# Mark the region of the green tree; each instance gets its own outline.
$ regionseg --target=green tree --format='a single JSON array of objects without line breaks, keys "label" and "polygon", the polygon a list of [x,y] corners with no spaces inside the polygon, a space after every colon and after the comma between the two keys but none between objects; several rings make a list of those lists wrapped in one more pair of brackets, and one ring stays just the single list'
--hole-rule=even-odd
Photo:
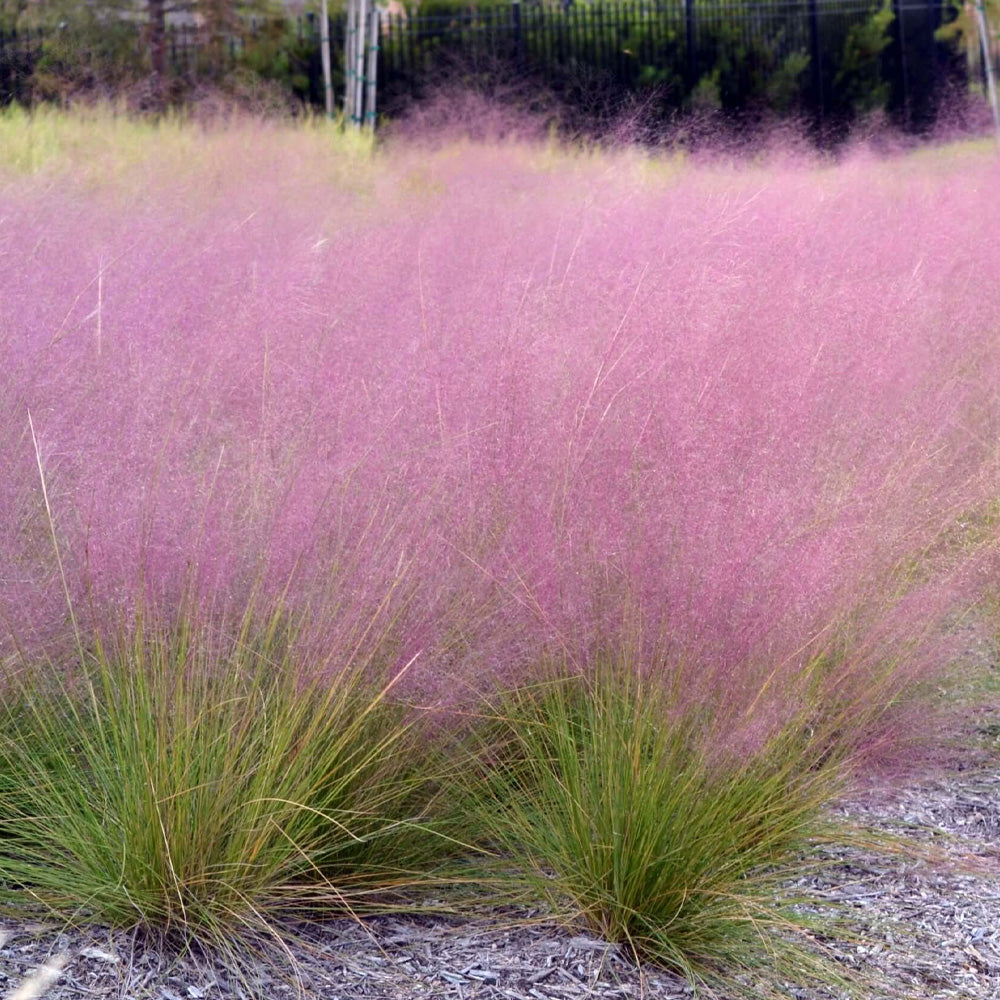
[{"label": "green tree", "polygon": [[862,113],[885,107],[889,97],[889,83],[883,77],[879,63],[880,56],[891,43],[890,28],[895,18],[890,4],[886,2],[865,21],[851,26],[845,38],[839,68],[834,79],[834,87],[842,103],[856,113]]}]

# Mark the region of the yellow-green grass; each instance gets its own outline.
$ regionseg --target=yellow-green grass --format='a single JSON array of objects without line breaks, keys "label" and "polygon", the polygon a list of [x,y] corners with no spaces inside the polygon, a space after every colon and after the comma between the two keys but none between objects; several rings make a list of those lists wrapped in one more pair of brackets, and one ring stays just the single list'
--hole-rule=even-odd
[{"label": "yellow-green grass", "polygon": [[[370,131],[345,128],[340,118],[330,121],[318,114],[305,114],[296,119],[262,121],[236,111],[219,119],[184,110],[153,116],[135,115],[110,102],[67,109],[45,104],[29,110],[13,105],[0,110],[0,178],[70,176],[88,186],[109,189],[148,180],[151,175],[206,184],[206,173],[261,168],[280,149],[282,170],[291,170],[290,183],[294,182],[295,165],[313,177],[322,174],[363,194],[375,180],[372,158],[404,167],[412,159],[414,170],[425,176],[448,172],[448,166],[484,144],[456,138],[414,151],[405,143],[390,142],[383,150]],[[546,143],[508,141],[501,145],[519,150],[522,161],[541,171],[613,170],[626,184],[670,184],[681,174],[695,169],[710,192],[720,185],[728,190],[735,184],[748,187],[766,177],[775,162],[787,167],[789,162],[782,152],[758,154],[751,164],[745,157],[727,156],[693,164],[683,149],[651,150],[633,146],[610,147],[586,141],[561,142],[553,137]],[[924,146],[898,156],[866,161],[863,168],[888,192],[906,164],[932,177],[937,169],[950,172],[963,164],[980,164],[994,155],[994,145],[986,139],[963,139],[947,143]],[[835,174],[839,166],[835,162],[799,155],[804,168]]]},{"label": "yellow-green grass", "polygon": [[475,764],[465,768],[462,807],[493,855],[488,873],[500,896],[545,908],[569,924],[583,925],[637,957],[673,968],[694,983],[713,984],[749,996],[771,995],[785,981],[843,984],[840,975],[815,947],[802,947],[809,922],[793,905],[790,882],[809,867],[812,849],[828,832],[821,809],[842,785],[844,760],[829,729],[822,733],[798,717],[762,737],[759,746],[739,748],[722,743],[723,730],[708,707],[679,703],[661,679],[644,678],[627,655],[605,656],[584,676],[554,672],[552,678],[499,695],[484,714],[471,741]]},{"label": "yellow-green grass", "polygon": [[188,620],[169,626],[137,620],[107,642],[95,636],[72,662],[12,663],[3,677],[4,697],[0,713],[0,903],[9,914],[22,915],[27,904],[71,920],[154,930],[232,950],[234,941],[277,934],[283,917],[370,912],[411,902],[449,847],[427,824],[435,777],[412,716],[389,697],[394,680],[382,675],[376,662],[304,663],[297,656],[295,631],[277,614],[256,628],[250,612],[231,634]]},{"label": "yellow-green grass", "polygon": [[236,112],[228,118],[197,117],[189,110],[148,117],[133,115],[110,103],[66,110],[43,104],[29,111],[15,105],[0,110],[0,183],[71,183],[86,191],[102,191],[126,198],[138,196],[151,185],[167,185],[190,196],[195,190],[208,197],[215,188],[232,183],[233,179],[275,169],[285,174],[291,198],[305,177],[318,179],[363,196],[371,187],[372,134],[342,127],[342,123],[307,114],[295,121],[262,121]]},{"label": "yellow-green grass", "polygon": [[[732,673],[704,665],[724,704],[732,674],[741,681],[729,709],[800,706],[761,726],[726,727],[686,686],[625,655],[604,656],[585,678],[560,676],[495,697],[467,743],[442,758],[434,744],[449,728],[424,729],[420,715],[400,703],[393,643],[367,644],[370,654],[318,652],[281,613],[262,621],[252,610],[234,625],[182,613],[126,621],[115,635],[79,635],[75,655],[40,657],[36,647],[6,664],[0,723],[0,890],[10,913],[32,903],[65,918],[166,931],[231,950],[233,941],[281,933],[284,918],[415,906],[429,883],[442,890],[454,845],[471,843],[493,854],[481,873],[500,901],[519,900],[591,929],[698,981],[723,982],[734,988],[827,978],[822,962],[796,947],[798,921],[785,887],[799,876],[822,829],[821,805],[840,788],[843,764],[927,677],[906,667],[908,652],[926,644],[915,616],[891,611],[946,566],[987,550],[995,535],[995,511],[955,537],[921,528],[915,555],[893,575],[853,580],[851,611],[816,610],[820,620],[844,635],[813,655],[817,630],[806,617],[780,657],[720,660]],[[434,150],[391,145],[382,151],[322,120],[290,125],[237,121],[223,131],[175,118],[139,121],[101,108],[78,117],[48,110],[0,115],[0,186],[44,193],[61,184],[105,204],[153,186],[164,203],[163,247],[177,237],[173,220],[225,205],[233,228],[274,202],[297,207],[294,247],[321,248],[326,227],[350,225],[355,206],[401,224],[395,237],[367,252],[377,275],[396,246],[410,247],[391,289],[369,284],[359,342],[368,353],[393,331],[450,330],[461,323],[430,293],[452,283],[453,240],[467,224],[476,163],[516,167],[497,189],[510,211],[543,207],[553,188],[533,185],[549,171],[578,191],[589,213],[597,195],[649,189],[690,182],[700,212],[726,232],[760,210],[757,194],[773,165],[698,164],[633,150],[453,144]],[[411,644],[437,627],[432,609],[446,607],[448,629],[421,680],[427,689],[482,680],[457,660],[493,664],[505,638],[513,676],[538,650],[521,641],[526,618],[502,621],[510,590],[476,603],[460,574],[440,582],[455,546],[414,585]],[[304,284],[298,300],[235,298],[220,330],[238,316],[262,317],[261,426],[272,385],[273,323],[316,314],[340,337],[341,303]],[[826,163],[816,185],[806,163],[782,173],[782,195],[801,184],[802,206],[851,195],[858,177],[889,191],[909,162],[868,163],[862,158],[842,170]],[[560,216],[522,295],[547,274],[538,330],[565,321],[552,293],[581,261]],[[148,290],[144,280],[108,280],[117,298],[104,307],[102,247],[94,240],[93,270],[68,282],[95,294],[98,358],[104,311],[116,318]],[[828,488],[803,530],[818,531],[856,484],[856,469],[832,461]],[[435,430],[404,458],[447,451],[447,388],[434,398]],[[394,301],[411,277],[414,310],[403,319],[367,322],[373,307]],[[399,526],[418,514],[410,504],[380,539],[363,534],[353,552],[388,551]],[[636,391],[625,383],[608,398],[587,449],[613,427],[607,414]],[[217,432],[228,457],[253,439],[208,422],[196,446]],[[424,236],[441,207],[453,211],[456,226],[429,248]],[[716,299],[731,260],[711,257],[710,283],[691,292]],[[283,262],[249,242],[248,275]],[[341,287],[342,272],[319,259],[315,287]],[[534,476],[542,443],[504,477]],[[691,393],[697,399],[731,364],[726,354]],[[262,433],[254,455],[275,456],[281,436]],[[368,397],[362,380],[322,390]],[[603,242],[590,249],[593,274],[600,275],[606,258]],[[347,609],[355,592],[345,587],[327,603]],[[588,377],[575,423],[583,420],[593,394]],[[73,455],[73,446],[53,432],[53,454]],[[576,244],[600,220],[585,212]],[[296,371],[285,364],[273,368],[275,385]],[[652,590],[669,564],[651,563]],[[457,502],[433,525],[453,526]],[[905,495],[882,470],[886,495]],[[93,469],[112,462],[117,424],[109,448]],[[58,551],[40,577],[56,580]],[[236,380],[228,399],[253,398]],[[305,634],[322,634],[316,618],[301,623]],[[474,643],[501,636],[486,656]],[[436,252],[440,283],[427,282]],[[619,512],[609,501],[594,524]],[[820,342],[804,380],[827,350]],[[918,269],[899,280],[917,290]],[[258,510],[234,492],[228,503]],[[416,594],[447,595],[423,606]],[[481,259],[497,261],[490,238]],[[961,156],[987,155],[972,144]],[[720,517],[741,516],[734,502]],[[355,260],[346,244],[336,259]]]}]

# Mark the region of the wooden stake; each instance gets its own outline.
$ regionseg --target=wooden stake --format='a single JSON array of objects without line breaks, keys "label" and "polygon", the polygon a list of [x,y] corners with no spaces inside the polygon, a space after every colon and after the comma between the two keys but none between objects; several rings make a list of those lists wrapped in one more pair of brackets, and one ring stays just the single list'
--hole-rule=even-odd
[{"label": "wooden stake", "polygon": [[357,6],[358,0],[349,0],[345,35],[344,68],[345,91],[344,96],[344,119],[345,123],[353,120],[355,116],[354,107],[354,97],[355,93],[354,80],[354,75],[356,63],[355,56],[355,39],[357,27]]},{"label": "wooden stake", "polygon": [[324,83],[325,99],[325,108],[328,118],[332,118],[334,114],[334,107],[329,29],[329,21],[328,0],[321,0],[321,53]]},{"label": "wooden stake", "polygon": [[370,18],[369,40],[367,56],[366,81],[366,100],[365,123],[368,128],[374,131],[376,119],[377,69],[381,22],[382,8],[373,6]]},{"label": "wooden stake", "polygon": [[982,56],[984,63],[986,74],[988,97],[991,108],[997,140],[1000,145],[1000,109],[992,63],[992,57],[988,24],[982,0],[978,0],[976,4],[977,23],[980,39]]},{"label": "wooden stake", "polygon": [[352,119],[360,129],[363,121],[364,93],[365,51],[365,44],[367,21],[367,0],[357,0],[357,25],[355,51],[355,67],[354,84],[355,88]]}]

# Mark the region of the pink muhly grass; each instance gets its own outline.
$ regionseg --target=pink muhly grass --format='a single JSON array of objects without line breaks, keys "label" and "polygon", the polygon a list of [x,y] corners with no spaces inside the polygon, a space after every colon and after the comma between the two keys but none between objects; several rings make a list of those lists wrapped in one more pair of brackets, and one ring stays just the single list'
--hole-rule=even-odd
[{"label": "pink muhly grass", "polygon": [[791,162],[751,167],[663,168],[623,152],[575,158],[523,147],[477,146],[376,156],[353,189],[331,189],[324,170],[293,168],[279,131],[261,131],[262,167],[211,171],[211,190],[150,173],[141,207],[118,204],[105,191],[22,183],[0,195],[0,444],[7,473],[0,483],[0,596],[12,637],[50,636],[65,616],[44,524],[26,413],[31,412],[75,599],[102,619],[144,594],[167,605],[193,588],[208,607],[238,609],[261,591],[312,611],[317,642],[361,643],[373,614],[386,615],[401,664],[423,649],[419,687],[439,696],[495,678],[517,678],[554,650],[582,664],[594,650],[638,640],[697,697],[716,700],[749,731],[812,689],[790,686],[826,656],[840,697],[853,704],[880,669],[888,700],[902,681],[940,663],[924,627],[975,598],[976,574],[960,570],[943,534],[995,491],[1000,277],[996,161],[985,154],[951,171],[946,160],[851,158],[834,167]]}]

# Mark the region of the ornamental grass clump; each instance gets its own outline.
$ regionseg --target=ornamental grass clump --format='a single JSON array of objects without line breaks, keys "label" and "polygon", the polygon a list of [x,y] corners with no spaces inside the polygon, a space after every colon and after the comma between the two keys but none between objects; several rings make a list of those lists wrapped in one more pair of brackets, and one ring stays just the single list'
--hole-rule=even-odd
[{"label": "ornamental grass clump", "polygon": [[842,978],[815,949],[802,949],[809,921],[792,909],[791,881],[803,873],[816,837],[824,831],[819,812],[842,781],[844,761],[830,735],[791,724],[768,737],[751,755],[738,755],[711,745],[717,722],[708,708],[695,712],[672,696],[660,677],[642,676],[626,654],[604,656],[583,675],[549,669],[549,677],[496,696],[477,724],[471,745],[475,764],[466,769],[464,806],[495,858],[487,870],[500,897],[536,906],[623,946],[633,956],[668,966],[694,982],[708,982],[757,995],[785,979],[831,985]]},{"label": "ornamental grass clump", "polygon": [[0,901],[9,914],[23,915],[25,905],[85,922],[158,931],[235,952],[239,941],[281,938],[282,919],[365,913],[392,906],[427,880],[445,845],[427,825],[433,778],[412,718],[388,697],[395,680],[373,662],[301,663],[294,624],[278,612],[262,621],[249,611],[232,631],[186,617],[168,624],[139,615],[109,638],[89,637],[73,662],[14,662],[5,670],[0,718]]},{"label": "ornamental grass clump", "polygon": [[[7,888],[39,879],[37,894],[65,912],[139,913],[119,885],[124,843],[149,922],[222,920],[201,885],[231,885],[227,913],[296,894],[248,884],[264,871],[318,899],[352,878],[332,874],[315,822],[353,858],[349,819],[314,801],[307,771],[330,769],[358,730],[325,728],[309,763],[285,730],[327,710],[319,677],[378,726],[356,742],[361,766],[385,739],[409,748],[410,718],[391,703],[434,707],[435,733],[446,737],[484,695],[533,683],[538,664],[555,657],[577,674],[618,648],[647,683],[668,688],[670,718],[684,722],[661,750],[667,771],[692,739],[691,770],[677,772],[730,809],[740,758],[764,794],[795,733],[825,733],[824,759],[873,769],[907,733],[932,734],[934,705],[913,695],[948,664],[947,630],[988,588],[984,556],[995,539],[982,513],[999,494],[1000,211],[997,158],[983,148],[954,156],[731,162],[496,144],[344,151],[325,129],[236,124],[228,131],[164,129],[161,162],[155,130],[108,129],[107,178],[94,168],[104,144],[30,117],[8,127],[47,130],[44,161],[0,166],[0,657],[21,672],[8,681],[36,711],[10,711],[9,766],[38,771],[68,805],[54,814],[11,799],[48,839],[10,855]],[[408,748],[370,802],[393,836],[417,836],[405,762],[425,759]],[[283,607],[296,624],[295,656],[238,642],[246,607]],[[188,707],[166,731],[179,747],[207,744],[187,757],[139,753],[140,736],[175,695]],[[218,781],[235,833],[209,838],[200,759],[226,769]],[[75,860],[84,843],[71,824],[140,809],[99,834],[102,878]],[[791,823],[821,783],[806,766],[782,805]],[[630,925],[608,917],[607,932],[655,948],[657,918]],[[148,795],[134,803],[116,786],[119,753]],[[194,656],[185,658],[163,623],[185,622]],[[243,729],[255,696],[265,700],[264,731]],[[79,874],[46,883],[42,855]],[[91,884],[86,908],[63,891],[76,878]],[[393,849],[397,881],[420,867]],[[210,675],[227,697],[198,701]],[[71,168],[74,148],[94,151],[88,167]],[[670,790],[640,783],[636,796],[653,800]],[[199,836],[224,845],[209,865]],[[275,829],[294,831],[283,860]],[[101,763],[75,768],[81,745]],[[119,703],[108,676],[136,695]],[[383,837],[356,833],[373,852]],[[265,791],[284,774],[295,787]]]}]

